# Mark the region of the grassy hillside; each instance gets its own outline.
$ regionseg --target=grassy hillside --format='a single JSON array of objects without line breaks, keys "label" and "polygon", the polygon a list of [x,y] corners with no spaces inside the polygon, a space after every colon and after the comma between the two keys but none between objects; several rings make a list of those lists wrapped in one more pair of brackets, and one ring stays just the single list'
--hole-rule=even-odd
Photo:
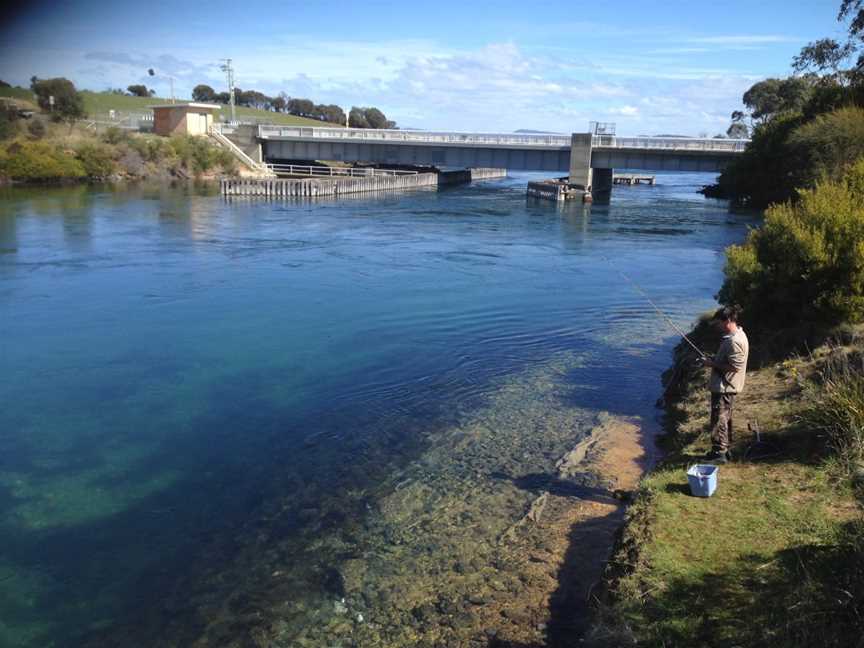
[{"label": "grassy hillside", "polygon": [[7,97],[29,101],[33,102],[33,93],[29,90],[17,87],[2,87],[0,90],[0,97]]},{"label": "grassy hillside", "polygon": [[[137,97],[88,91],[82,91],[85,110],[91,116],[102,115],[112,110],[120,112],[146,112],[151,105],[169,103],[169,99],[154,97]],[[244,107],[237,107],[236,111],[238,119],[253,119],[276,124],[311,126],[340,126],[307,118]],[[33,94],[30,90],[16,87],[0,88],[0,97],[8,97],[33,102]],[[220,114],[226,119],[231,115],[229,106],[224,106]],[[184,98],[177,101],[186,101]]]}]

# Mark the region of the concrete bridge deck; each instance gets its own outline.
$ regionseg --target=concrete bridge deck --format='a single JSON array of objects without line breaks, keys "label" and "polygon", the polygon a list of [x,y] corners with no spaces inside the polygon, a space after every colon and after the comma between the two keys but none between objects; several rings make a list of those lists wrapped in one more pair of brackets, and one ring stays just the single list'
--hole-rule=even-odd
[{"label": "concrete bridge deck", "polygon": [[565,135],[473,133],[274,126],[258,126],[257,137],[263,148],[262,152],[264,159],[325,159],[400,164],[431,164],[443,166],[477,167],[486,166],[503,167],[514,170],[570,171],[575,138],[579,136],[577,156],[590,155],[590,168],[599,169],[625,168],[647,170],[694,171],[720,171],[732,157],[743,152],[749,140],[705,139],[677,137],[625,137],[583,134]]}]

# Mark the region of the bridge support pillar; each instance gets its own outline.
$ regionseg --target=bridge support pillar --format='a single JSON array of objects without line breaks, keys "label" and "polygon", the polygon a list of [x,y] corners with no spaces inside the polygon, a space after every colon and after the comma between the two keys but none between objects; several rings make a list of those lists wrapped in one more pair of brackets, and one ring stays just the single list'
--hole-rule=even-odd
[{"label": "bridge support pillar", "polygon": [[588,189],[592,183],[591,155],[592,143],[592,133],[573,133],[571,136],[571,146],[569,172],[569,183],[580,186],[584,189]]},{"label": "bridge support pillar", "polygon": [[604,202],[608,202],[611,196],[613,181],[613,169],[609,168],[597,168],[592,170],[591,174],[592,178],[592,187],[591,192],[595,201]]}]

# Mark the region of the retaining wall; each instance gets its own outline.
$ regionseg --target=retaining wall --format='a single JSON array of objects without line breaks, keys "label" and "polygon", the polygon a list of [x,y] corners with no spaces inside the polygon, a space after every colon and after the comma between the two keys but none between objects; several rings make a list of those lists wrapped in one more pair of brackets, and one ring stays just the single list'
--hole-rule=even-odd
[{"label": "retaining wall", "polygon": [[466,183],[474,179],[500,178],[506,176],[506,169],[481,168],[435,173],[419,173],[414,175],[380,176],[349,178],[281,179],[253,178],[224,178],[219,182],[222,195],[241,196],[295,197],[321,197],[364,192],[409,190],[415,188]]}]

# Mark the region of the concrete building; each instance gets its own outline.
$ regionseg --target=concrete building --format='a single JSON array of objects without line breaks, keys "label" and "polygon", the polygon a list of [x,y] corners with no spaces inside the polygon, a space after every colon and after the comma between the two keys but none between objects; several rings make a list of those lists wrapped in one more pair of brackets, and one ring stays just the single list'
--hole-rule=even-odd
[{"label": "concrete building", "polygon": [[220,109],[219,104],[195,103],[185,103],[169,104],[150,106],[154,114],[154,133],[164,136],[179,135],[206,135],[214,120],[214,113]]}]

